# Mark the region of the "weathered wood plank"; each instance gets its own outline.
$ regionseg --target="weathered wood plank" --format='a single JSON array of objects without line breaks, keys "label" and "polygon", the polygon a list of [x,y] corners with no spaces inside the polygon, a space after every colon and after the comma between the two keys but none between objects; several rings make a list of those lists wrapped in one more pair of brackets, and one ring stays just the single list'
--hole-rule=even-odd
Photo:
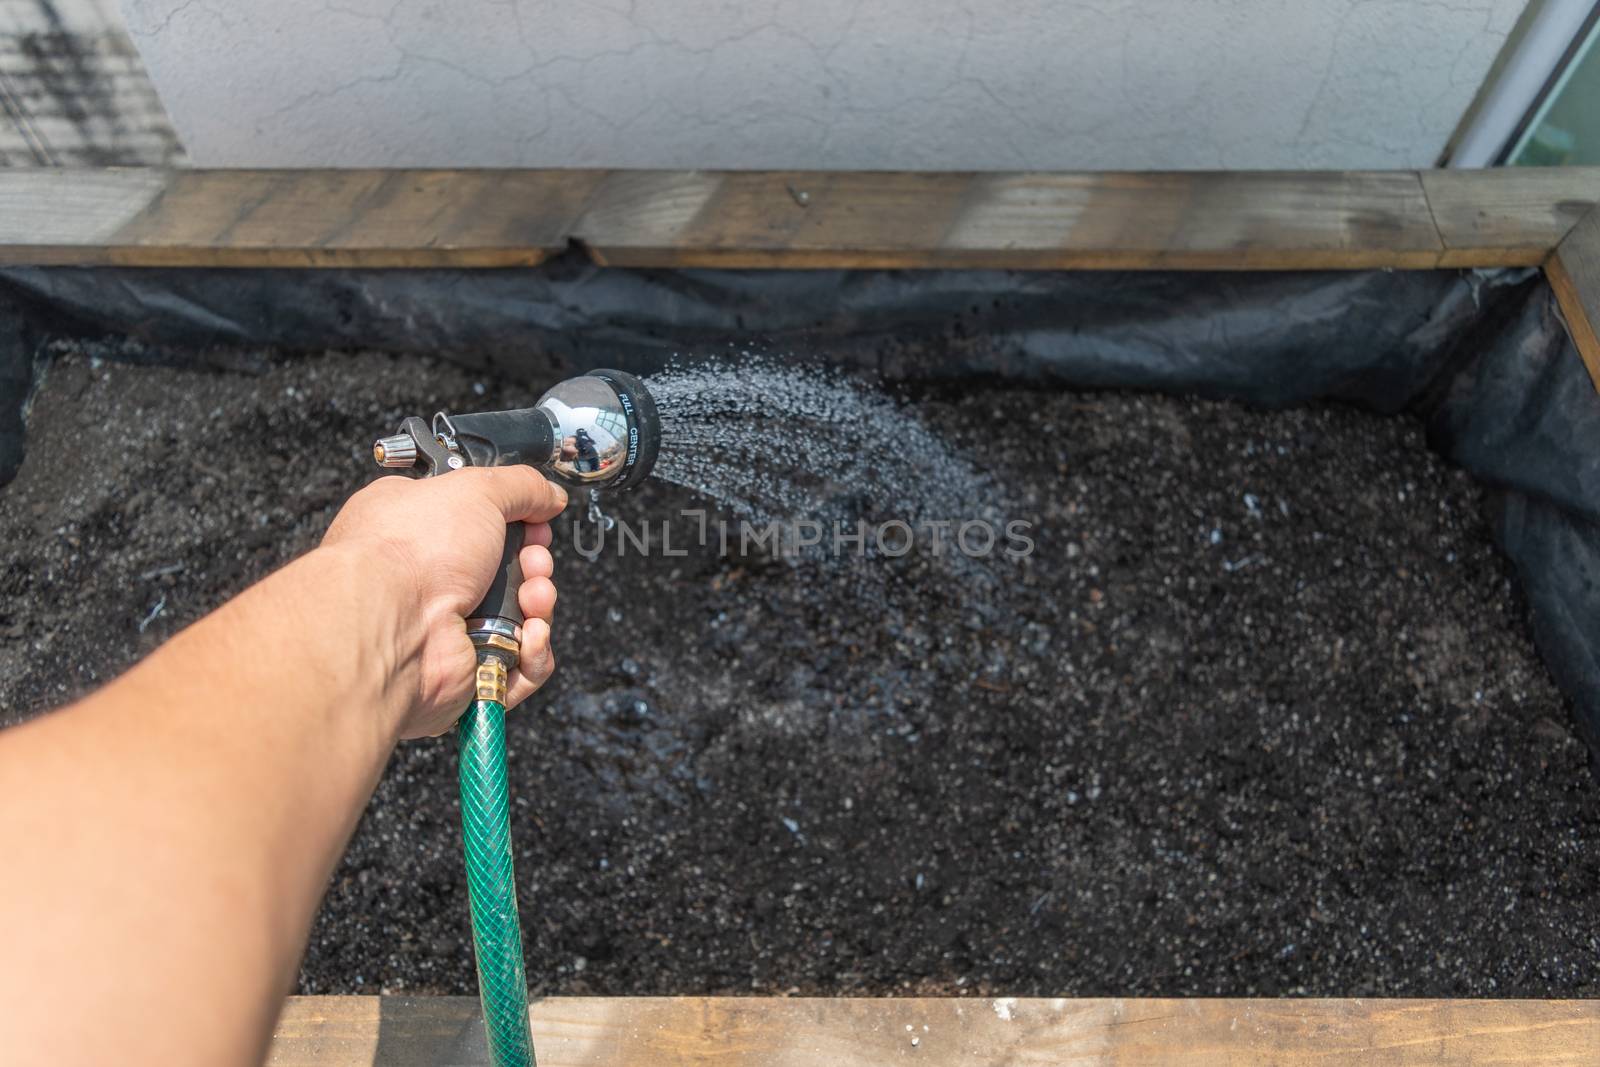
[{"label": "weathered wood plank", "polygon": [[[688,1067],[873,1067],[892,1062],[971,1067],[1034,1064],[1192,1067],[1353,1063],[1396,1066],[1461,1064],[1543,1067],[1600,1063],[1600,1001],[1264,1000],[1144,999],[574,998],[540,1000],[531,1010],[536,1046],[542,1067]],[[346,1067],[488,1063],[476,1001],[470,998],[291,997],[280,1019],[268,1063],[276,1067]]]},{"label": "weathered wood plank", "polygon": [[1286,172],[1016,174],[808,172],[507,171],[0,171],[0,263],[322,267],[498,267],[533,264],[577,242],[601,264],[648,266],[1274,270],[1486,266],[1540,261],[1582,205],[1600,194],[1593,169],[1555,169],[1532,172]]},{"label": "weathered wood plank", "polygon": [[1444,247],[1441,267],[1537,266],[1595,203],[1600,201],[1600,167],[1518,168],[1479,170],[1433,170],[1421,172],[1421,181]]},{"label": "weathered wood plank", "polygon": [[635,266],[810,267],[926,267],[943,265],[942,237],[955,218],[973,177],[962,174],[779,172],[695,173],[639,173],[622,176],[602,189],[576,227],[576,236],[601,264]]},{"label": "weathered wood plank", "polygon": [[[360,267],[461,266],[488,267],[532,265],[565,248],[572,223],[605,173],[598,171],[293,171],[289,170],[171,171],[120,170],[93,172],[0,172],[0,262],[171,266]],[[52,174],[74,198],[64,210]]]},{"label": "weathered wood plank", "polygon": [[568,232],[603,171],[355,171],[240,171],[174,172],[163,195],[114,235],[114,242],[126,248],[116,262],[147,262],[169,253],[173,262],[184,262],[208,250],[213,263],[281,266],[359,265],[371,267],[429,265],[458,256],[478,266],[533,265],[566,246]]},{"label": "weathered wood plank", "polygon": [[1569,332],[1596,386],[1600,391],[1600,206],[1590,210],[1565,237],[1546,263],[1546,274],[1566,321]]},{"label": "weathered wood plank", "polygon": [[1415,173],[1219,172],[1069,175],[981,175],[947,244],[959,253],[981,257],[988,249],[1005,248],[1028,256],[1041,267],[1062,264],[1078,268],[1187,269],[1343,269],[1373,267],[1430,268],[1442,250]]},{"label": "weathered wood plank", "polygon": [[690,193],[675,175],[636,176],[627,181],[627,202],[619,205],[602,189],[576,233],[601,263],[638,266],[1119,269],[1296,269],[1435,266],[1442,251],[1416,173],[1158,173],[1143,174],[751,173],[703,175]]},{"label": "weathered wood plank", "polygon": [[117,233],[161,195],[171,178],[167,171],[138,169],[62,170],[54,167],[0,170],[0,250],[30,250],[23,254],[42,255],[54,249],[64,256],[82,256],[113,241]]},{"label": "weathered wood plank", "polygon": [[604,253],[594,248],[591,243],[597,234],[604,240],[617,233],[629,233],[633,241],[643,247],[673,248],[682,244],[682,238],[720,188],[722,177],[715,173],[695,171],[616,171],[607,175],[597,188],[584,213],[574,224],[573,238],[585,245],[595,261],[606,265]]}]

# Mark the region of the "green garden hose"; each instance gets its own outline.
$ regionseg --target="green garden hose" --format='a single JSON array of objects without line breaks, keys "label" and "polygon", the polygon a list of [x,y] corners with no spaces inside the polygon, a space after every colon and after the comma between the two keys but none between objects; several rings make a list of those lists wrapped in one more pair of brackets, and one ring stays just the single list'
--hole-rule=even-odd
[{"label": "green garden hose", "polygon": [[459,724],[460,754],[459,775],[465,857],[481,1003],[492,1061],[497,1067],[534,1067],[535,1059],[529,1022],[527,989],[516,894],[510,825],[505,740],[505,706],[495,701],[477,700],[468,707]]}]

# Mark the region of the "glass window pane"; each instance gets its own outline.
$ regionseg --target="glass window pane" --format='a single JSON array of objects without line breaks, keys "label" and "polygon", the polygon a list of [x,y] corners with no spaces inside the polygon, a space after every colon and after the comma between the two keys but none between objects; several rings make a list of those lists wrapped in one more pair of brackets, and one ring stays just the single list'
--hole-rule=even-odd
[{"label": "glass window pane", "polygon": [[1585,41],[1511,153],[1509,161],[1514,165],[1569,165],[1600,164],[1600,44],[1600,21],[1590,28]]}]

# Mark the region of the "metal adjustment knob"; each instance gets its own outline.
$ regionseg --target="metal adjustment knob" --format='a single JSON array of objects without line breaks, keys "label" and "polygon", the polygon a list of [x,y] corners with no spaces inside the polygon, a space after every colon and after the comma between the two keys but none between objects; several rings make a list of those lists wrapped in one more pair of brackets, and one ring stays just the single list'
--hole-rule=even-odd
[{"label": "metal adjustment knob", "polygon": [[381,438],[373,444],[373,456],[378,465],[385,468],[408,468],[415,465],[418,455],[417,444],[409,434],[400,434]]}]

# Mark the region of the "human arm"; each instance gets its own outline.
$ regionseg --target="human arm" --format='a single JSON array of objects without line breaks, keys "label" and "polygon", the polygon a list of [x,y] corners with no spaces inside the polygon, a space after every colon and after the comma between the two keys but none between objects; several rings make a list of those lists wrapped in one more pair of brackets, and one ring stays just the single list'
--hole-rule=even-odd
[{"label": "human arm", "polygon": [[475,658],[463,620],[491,583],[509,520],[531,523],[524,551],[522,664],[512,679],[511,702],[529,696],[552,670],[548,623],[555,600],[547,523],[565,504],[565,493],[528,468],[461,471],[426,481],[384,478],[351,497],[318,547],[179,634],[126,675],[75,705],[0,734],[0,1046],[8,1063],[237,1064],[260,1062],[281,1000],[291,988],[316,904],[397,739],[445,731],[470,699]]}]

